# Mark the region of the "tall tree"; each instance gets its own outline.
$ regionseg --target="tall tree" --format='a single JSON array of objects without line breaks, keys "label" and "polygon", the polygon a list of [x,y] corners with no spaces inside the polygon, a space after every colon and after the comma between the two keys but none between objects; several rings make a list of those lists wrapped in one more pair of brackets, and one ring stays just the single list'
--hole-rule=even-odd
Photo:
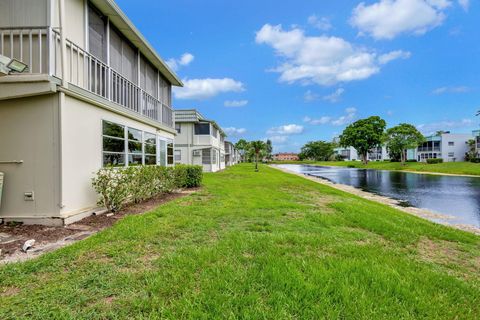
[{"label": "tall tree", "polygon": [[400,160],[403,166],[404,164],[405,166],[407,150],[410,149],[416,148],[425,141],[424,136],[411,124],[402,123],[398,125],[387,130],[385,137],[385,140],[387,147],[391,153],[400,155]]},{"label": "tall tree", "polygon": [[245,161],[245,155],[249,148],[249,144],[245,139],[241,139],[235,144],[235,148],[240,151],[239,152],[241,156],[242,161]]},{"label": "tall tree", "polygon": [[270,139],[267,139],[265,149],[266,157],[268,160],[272,160],[272,153],[273,149],[272,142]]},{"label": "tall tree", "polygon": [[250,142],[250,147],[252,151],[255,155],[255,171],[258,171],[258,163],[261,152],[266,150],[266,143],[262,141],[258,140],[260,141],[254,141]]},{"label": "tall tree", "polygon": [[334,152],[334,147],[335,147],[334,143],[323,141],[311,141],[303,146],[299,155],[300,159],[310,159],[318,161],[329,161]]},{"label": "tall tree", "polygon": [[353,146],[362,157],[364,164],[368,164],[368,153],[372,148],[377,147],[382,144],[384,132],[386,127],[386,121],[376,115],[368,118],[359,120],[349,125],[343,132],[340,137],[340,145],[343,147]]}]

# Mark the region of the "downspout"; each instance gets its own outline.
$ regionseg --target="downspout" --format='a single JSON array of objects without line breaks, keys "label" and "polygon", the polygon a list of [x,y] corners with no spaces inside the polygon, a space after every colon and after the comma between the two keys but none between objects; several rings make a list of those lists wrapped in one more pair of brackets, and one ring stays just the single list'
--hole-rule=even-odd
[{"label": "downspout", "polygon": [[[65,32],[65,0],[59,0],[59,27],[60,37],[61,73],[61,87],[66,89],[68,86],[67,78],[68,74],[67,67],[66,39]],[[59,123],[58,123],[59,157],[58,159],[59,163],[59,207],[64,209],[65,205],[63,203],[63,149],[62,151],[63,141],[62,127],[63,121],[63,110],[65,103],[65,93],[60,89],[59,95],[58,118]]]}]

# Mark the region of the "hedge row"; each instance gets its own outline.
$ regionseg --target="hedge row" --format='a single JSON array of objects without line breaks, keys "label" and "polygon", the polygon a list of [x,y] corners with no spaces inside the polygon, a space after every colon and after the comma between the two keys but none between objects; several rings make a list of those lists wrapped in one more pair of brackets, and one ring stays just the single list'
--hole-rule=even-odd
[{"label": "hedge row", "polygon": [[201,185],[203,175],[202,166],[178,165],[174,167],[150,166],[144,166],[120,168],[103,168],[98,171],[92,181],[92,185],[99,195],[98,205],[102,206],[113,212],[117,212],[123,208],[127,203],[132,202],[138,203],[159,195],[165,193],[170,193],[177,189],[197,187]]},{"label": "hedge row", "polygon": [[426,160],[427,164],[436,164],[443,163],[443,159],[441,158],[430,158]]}]

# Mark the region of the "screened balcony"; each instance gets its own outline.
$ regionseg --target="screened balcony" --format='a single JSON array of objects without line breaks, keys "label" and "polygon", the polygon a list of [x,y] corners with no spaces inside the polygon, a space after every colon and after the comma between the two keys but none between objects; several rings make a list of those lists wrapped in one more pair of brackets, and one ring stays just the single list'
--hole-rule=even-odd
[{"label": "screened balcony", "polygon": [[[109,27],[109,33],[110,44],[104,43],[106,38],[102,39],[101,47],[108,55],[98,51],[95,45],[97,39],[90,39],[91,44],[89,52],[67,39],[66,44],[66,79],[68,83],[150,119],[169,127],[173,129],[173,113],[171,107],[171,84],[142,56],[140,52],[128,43],[120,34],[116,33],[113,27]],[[60,34],[50,27],[13,27],[11,28],[0,28],[0,54],[12,58],[25,62],[30,67],[25,73],[32,74],[47,74],[58,79],[62,78]],[[118,54],[118,47],[124,54],[129,46],[132,53],[130,57]]]}]

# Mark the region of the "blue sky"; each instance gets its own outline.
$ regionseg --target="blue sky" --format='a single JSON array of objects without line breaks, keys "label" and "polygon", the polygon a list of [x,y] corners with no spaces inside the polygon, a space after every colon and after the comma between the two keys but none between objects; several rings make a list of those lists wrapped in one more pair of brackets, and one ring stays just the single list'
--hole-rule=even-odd
[{"label": "blue sky", "polygon": [[330,140],[348,124],[356,119],[376,115],[383,117],[390,127],[402,122],[414,123],[426,134],[440,129],[463,133],[479,127],[480,117],[474,117],[475,111],[480,109],[480,5],[478,1],[458,0],[394,0],[356,1],[272,1],[179,0],[175,1],[117,0],[118,4],[157,50],[161,56],[171,64],[187,86],[175,92],[174,108],[196,108],[207,117],[215,120],[230,133],[229,139],[235,141],[241,137],[250,140],[272,138],[276,151],[298,151],[305,142],[313,140]]}]

